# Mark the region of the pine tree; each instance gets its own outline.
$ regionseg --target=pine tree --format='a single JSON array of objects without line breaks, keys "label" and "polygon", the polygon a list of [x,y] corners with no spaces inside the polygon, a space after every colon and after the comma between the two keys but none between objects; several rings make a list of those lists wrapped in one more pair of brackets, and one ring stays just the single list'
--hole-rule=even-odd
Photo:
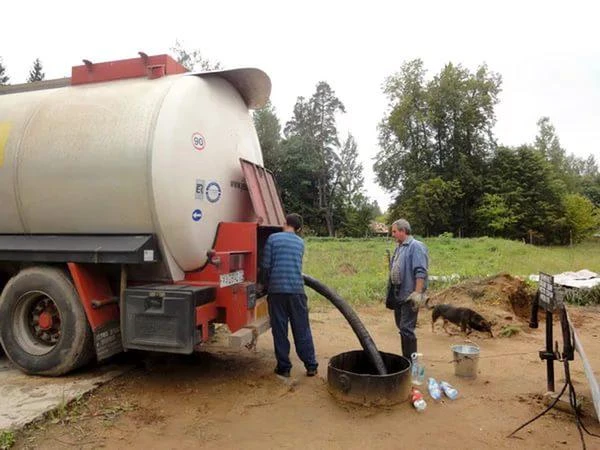
[{"label": "pine tree", "polygon": [[272,104],[269,102],[261,109],[254,111],[253,118],[260,144],[263,156],[264,166],[272,171],[277,175],[280,167],[281,160],[280,148],[281,150],[281,126],[275,110]]},{"label": "pine tree", "polygon": [[43,69],[42,64],[39,58],[36,58],[36,59],[33,64],[33,66],[29,73],[29,76],[27,80],[28,83],[44,80],[45,76],[44,72],[42,71]]},{"label": "pine tree", "polygon": [[4,65],[3,64],[1,56],[0,58],[0,85],[4,85],[8,84],[9,78],[8,74],[7,76],[6,73],[6,69]]}]

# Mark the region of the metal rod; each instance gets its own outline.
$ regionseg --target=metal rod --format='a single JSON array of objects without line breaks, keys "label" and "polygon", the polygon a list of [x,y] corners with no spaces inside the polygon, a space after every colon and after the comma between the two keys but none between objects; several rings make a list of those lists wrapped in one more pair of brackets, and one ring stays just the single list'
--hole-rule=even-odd
[{"label": "metal rod", "polygon": [[[122,342],[124,342],[126,334],[125,326],[125,292],[127,285],[127,269],[125,264],[121,264],[120,282],[119,293],[120,324],[121,338]],[[127,351],[125,347],[123,351]]]},{"label": "metal rod", "polygon": [[546,352],[549,357],[546,361],[547,365],[547,385],[548,391],[553,392],[555,391],[554,368],[554,358],[550,357],[553,353],[553,317],[552,312],[546,310]]}]

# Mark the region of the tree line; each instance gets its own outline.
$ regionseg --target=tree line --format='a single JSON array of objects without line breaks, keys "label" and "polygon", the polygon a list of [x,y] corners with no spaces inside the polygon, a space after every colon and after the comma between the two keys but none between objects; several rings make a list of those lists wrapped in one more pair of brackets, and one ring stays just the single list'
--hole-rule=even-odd
[{"label": "tree line", "polygon": [[315,91],[310,98],[298,97],[290,119],[283,128],[273,106],[269,104],[264,108],[254,112],[254,121],[263,153],[265,167],[272,171],[278,182],[283,202],[287,210],[299,212],[304,218],[307,230],[313,234],[333,236],[365,236],[369,229],[369,222],[381,212],[376,202],[370,201],[364,192],[363,168],[358,157],[358,146],[351,133],[340,140],[336,124],[336,114],[345,112],[345,107],[327,82],[321,81],[316,86]]},{"label": "tree line", "polygon": [[584,158],[567,155],[549,118],[544,116],[537,122],[538,132],[533,142],[514,147],[498,145],[492,130],[496,120],[495,111],[502,82],[501,76],[482,65],[472,72],[460,65],[448,64],[428,81],[422,60],[416,59],[403,64],[399,72],[387,78],[383,89],[390,103],[379,126],[380,149],[375,159],[374,170],[380,184],[396,197],[389,211],[390,220],[402,216],[407,217],[420,234],[437,235],[448,231],[459,236],[492,235],[544,244],[567,243],[582,240],[600,228],[600,175],[594,155]]}]

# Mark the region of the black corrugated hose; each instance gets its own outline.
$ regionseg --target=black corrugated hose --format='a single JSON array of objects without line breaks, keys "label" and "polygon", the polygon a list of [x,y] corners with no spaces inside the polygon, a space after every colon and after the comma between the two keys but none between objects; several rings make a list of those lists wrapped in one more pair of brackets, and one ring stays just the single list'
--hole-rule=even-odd
[{"label": "black corrugated hose", "polygon": [[349,323],[360,342],[361,345],[380,375],[387,375],[387,370],[379,352],[374,342],[366,328],[357,315],[347,302],[331,289],[319,281],[307,275],[303,274],[304,284],[329,300],[339,310]]}]

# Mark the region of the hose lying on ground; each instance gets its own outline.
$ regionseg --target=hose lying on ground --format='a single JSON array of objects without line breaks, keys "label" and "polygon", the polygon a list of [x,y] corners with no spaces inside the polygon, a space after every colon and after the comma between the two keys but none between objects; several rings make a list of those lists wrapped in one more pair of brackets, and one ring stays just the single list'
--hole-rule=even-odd
[{"label": "hose lying on ground", "polygon": [[371,361],[377,370],[379,375],[387,375],[387,371],[380,354],[374,342],[366,328],[350,305],[331,289],[314,278],[304,274],[303,275],[305,285],[311,288],[321,295],[328,299],[339,310],[349,323]]}]

